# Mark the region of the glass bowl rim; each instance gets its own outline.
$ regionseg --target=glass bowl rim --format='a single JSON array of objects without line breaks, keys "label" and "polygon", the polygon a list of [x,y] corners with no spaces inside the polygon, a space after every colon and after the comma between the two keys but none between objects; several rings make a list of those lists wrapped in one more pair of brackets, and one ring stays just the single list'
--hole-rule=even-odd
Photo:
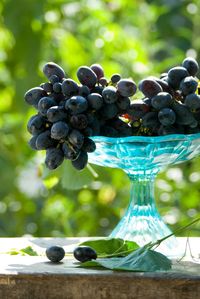
[{"label": "glass bowl rim", "polygon": [[90,138],[96,143],[107,143],[111,144],[130,143],[134,142],[143,143],[159,143],[163,142],[180,141],[191,141],[200,138],[200,133],[196,133],[194,134],[170,134],[162,136],[137,136],[119,137],[115,137],[95,136],[91,136]]}]

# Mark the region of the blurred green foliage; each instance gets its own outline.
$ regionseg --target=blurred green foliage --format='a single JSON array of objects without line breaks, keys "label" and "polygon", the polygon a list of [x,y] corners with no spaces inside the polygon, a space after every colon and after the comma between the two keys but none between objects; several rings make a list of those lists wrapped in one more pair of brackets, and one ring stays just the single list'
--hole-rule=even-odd
[{"label": "blurred green foliage", "polygon": [[[43,166],[43,154],[31,151],[26,143],[30,137],[26,130],[27,119],[35,112],[24,103],[23,96],[26,90],[41,83],[45,79],[41,71],[42,65],[48,61],[58,62],[72,78],[76,78],[76,69],[81,65],[89,65],[96,62],[103,64],[107,78],[114,72],[119,72],[125,77],[132,77],[136,82],[148,75],[156,75],[181,62],[186,55],[192,55],[200,61],[200,24],[199,19],[200,1],[146,0],[137,1],[121,0],[82,0],[78,1],[60,0],[1,0],[0,5],[0,179],[0,236],[21,236],[27,234],[38,236],[77,236],[108,235],[118,222],[128,204],[130,187],[128,179],[122,171],[94,166],[94,170],[98,173],[98,178],[88,170],[73,175],[67,162],[60,169],[50,173]],[[158,210],[172,229],[189,221],[200,214],[200,157],[177,167],[172,167],[158,177],[156,185],[156,193]],[[193,228],[189,235],[198,235],[200,230]]]}]

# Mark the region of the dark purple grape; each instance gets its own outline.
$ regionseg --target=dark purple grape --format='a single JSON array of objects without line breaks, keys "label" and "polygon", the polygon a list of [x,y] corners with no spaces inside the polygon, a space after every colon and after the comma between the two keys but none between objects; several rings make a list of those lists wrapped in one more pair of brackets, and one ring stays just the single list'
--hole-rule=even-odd
[{"label": "dark purple grape", "polygon": [[42,97],[38,103],[38,111],[44,116],[46,116],[47,112],[47,110],[51,107],[56,105],[56,102],[50,97],[43,97],[43,99]]},{"label": "dark purple grape", "polygon": [[165,92],[161,92],[159,93],[151,99],[151,104],[155,109],[159,110],[165,108],[169,108],[171,106],[173,99],[172,101],[172,97],[169,93]]},{"label": "dark purple grape", "polygon": [[68,114],[66,110],[61,106],[54,106],[50,108],[47,111],[47,117],[48,121],[51,121],[49,122],[54,123],[59,121],[66,120],[66,122],[68,118]]},{"label": "dark purple grape", "polygon": [[159,126],[158,115],[158,113],[156,112],[149,112],[145,114],[142,118],[142,126],[145,127],[150,128],[150,129],[155,127],[158,126]]},{"label": "dark purple grape", "polygon": [[46,154],[45,165],[51,170],[55,169],[62,164],[63,160],[64,160],[64,156],[63,151],[59,148],[50,148],[46,150]]},{"label": "dark purple grape", "polygon": [[190,76],[188,77],[186,77],[181,81],[179,89],[180,89],[183,94],[183,95],[187,95],[191,93],[195,93],[196,89],[197,89],[198,83],[194,78],[195,77]]},{"label": "dark purple grape", "polygon": [[38,135],[34,135],[36,136],[32,136],[28,143],[31,148],[31,149],[36,150],[38,150],[36,146],[36,142]]},{"label": "dark purple grape", "polygon": [[158,118],[161,124],[165,126],[169,126],[174,124],[176,120],[176,115],[174,111],[172,109],[168,108],[164,108],[160,110],[158,114]]},{"label": "dark purple grape", "polygon": [[100,135],[100,122],[95,116],[93,120],[89,125],[90,127],[89,131],[91,132],[92,129],[92,135],[89,136],[96,136]]},{"label": "dark purple grape", "polygon": [[85,137],[83,145],[81,149],[81,150],[89,153],[94,152],[96,148],[96,144],[95,143],[92,139]]},{"label": "dark purple grape", "polygon": [[108,85],[108,80],[104,77],[103,77],[99,79],[99,84],[100,84],[104,87]]},{"label": "dark purple grape", "polygon": [[117,107],[122,111],[127,111],[130,107],[130,101],[129,97],[126,97],[118,96],[116,103]]},{"label": "dark purple grape", "polygon": [[45,90],[43,88],[39,87],[35,87],[35,88],[30,89],[25,93],[24,98],[26,102],[30,105],[32,105],[37,106],[38,103],[41,98],[47,96],[47,94]]},{"label": "dark purple grape", "polygon": [[64,95],[70,97],[74,95],[78,95],[79,91],[79,87],[77,83],[73,80],[69,78],[64,80],[63,79],[62,86],[62,91]]},{"label": "dark purple grape", "polygon": [[118,83],[121,79],[121,75],[119,74],[114,74],[111,76],[111,80],[112,84],[114,84]]},{"label": "dark purple grape", "polygon": [[103,105],[103,99],[101,95],[97,93],[92,93],[88,95],[87,100],[89,104],[90,107],[95,110],[99,110]]},{"label": "dark purple grape", "polygon": [[130,108],[128,111],[128,114],[132,117],[130,118],[134,118],[138,119],[141,118],[150,110],[150,106],[147,104],[142,100],[135,100],[131,103]]},{"label": "dark purple grape", "polygon": [[69,132],[69,127],[66,122],[61,121],[57,121],[59,122],[56,122],[52,125],[51,130],[51,138],[58,140],[65,139],[67,136]]},{"label": "dark purple grape", "polygon": [[159,93],[163,91],[161,86],[153,79],[145,79],[141,81],[140,81],[139,85],[139,89],[145,96],[146,97],[151,98],[158,94]]},{"label": "dark purple grape", "polygon": [[88,86],[84,85],[80,86],[79,87],[79,93],[77,93],[81,96],[86,98],[90,93],[90,90]]},{"label": "dark purple grape", "polygon": [[195,110],[200,108],[200,95],[194,94],[196,93],[192,93],[190,94],[185,97],[185,102],[184,100],[185,105],[191,109],[191,110]]},{"label": "dark purple grape", "polygon": [[68,137],[68,141],[74,146],[79,149],[81,149],[82,146],[84,142],[84,135],[77,130],[75,129],[74,129],[69,133]]},{"label": "dark purple grape", "polygon": [[102,96],[105,102],[105,103],[110,104],[116,102],[116,101],[118,97],[116,88],[113,86],[107,86],[109,87],[105,87],[102,93]]},{"label": "dark purple grape", "polygon": [[102,66],[98,64],[92,64],[90,67],[92,70],[96,75],[98,80],[103,77],[104,77],[104,72]]},{"label": "dark purple grape", "polygon": [[43,89],[48,93],[54,92],[53,91],[53,85],[51,83],[47,82],[43,84]]},{"label": "dark purple grape", "polygon": [[81,151],[77,158],[78,159],[73,160],[72,163],[73,167],[77,169],[77,170],[81,170],[85,168],[87,164],[88,160],[88,155],[85,151]]},{"label": "dark purple grape", "polygon": [[169,85],[173,87],[175,90],[179,88],[180,83],[182,80],[183,79],[189,75],[187,70],[183,67],[178,67],[180,66],[172,68],[171,68],[168,73],[168,81]]},{"label": "dark purple grape", "polygon": [[93,70],[90,68],[86,66],[83,66],[79,68],[77,72],[77,76],[81,84],[88,86],[89,88],[94,87],[97,82],[97,77]]},{"label": "dark purple grape", "polygon": [[121,79],[117,84],[117,90],[120,95],[124,97],[130,97],[134,95],[136,93],[137,87],[134,81],[129,79]]},{"label": "dark purple grape", "polygon": [[75,249],[73,253],[75,258],[76,259],[81,262],[92,261],[90,260],[95,259],[97,258],[97,254],[95,250],[88,246],[80,246],[76,248]]},{"label": "dark purple grape", "polygon": [[55,140],[52,140],[51,138],[51,134],[50,130],[46,130],[48,131],[42,132],[42,133],[38,135],[36,142],[36,147],[38,150],[42,150],[47,149],[51,147],[54,147],[56,144]]},{"label": "dark purple grape", "polygon": [[162,79],[157,79],[156,77],[155,81],[161,86],[163,91],[168,93],[173,94],[174,92],[174,91],[171,86],[169,86],[167,77],[166,76],[166,81]]},{"label": "dark purple grape", "polygon": [[45,76],[46,76],[49,80],[51,76],[54,75],[58,76],[60,80],[64,78],[65,78],[65,73],[64,71],[60,66],[53,62],[48,62],[50,63],[45,64],[43,68],[43,72]]},{"label": "dark purple grape", "polygon": [[118,109],[116,105],[114,104],[116,103],[111,103],[113,104],[107,104],[103,105],[103,107],[99,110],[100,112],[100,117],[105,120],[111,119],[115,117],[118,113]]},{"label": "dark purple grape", "polygon": [[86,137],[88,137],[95,136],[95,135],[91,127],[86,127],[86,128],[82,130],[82,134]]},{"label": "dark purple grape", "polygon": [[87,110],[88,106],[88,102],[87,101],[84,97],[80,96],[74,96],[72,97],[66,101],[65,107],[66,109],[70,109],[74,114],[78,114],[83,112]]},{"label": "dark purple grape", "polygon": [[188,73],[193,76],[195,76],[199,69],[199,66],[196,60],[195,59],[191,57],[186,57],[188,58],[185,58],[182,64],[183,67],[187,69]]},{"label": "dark purple grape", "polygon": [[80,129],[81,130],[86,128],[88,124],[88,120],[86,115],[82,114],[77,114],[79,115],[75,115],[71,116],[70,120],[70,124],[76,129]]},{"label": "dark purple grape", "polygon": [[58,82],[57,82],[53,84],[53,91],[56,93],[60,93],[62,90],[62,83]]},{"label": "dark purple grape", "polygon": [[54,83],[59,83],[60,80],[58,76],[57,75],[54,75],[50,76],[49,80],[52,85],[56,84]]},{"label": "dark purple grape", "polygon": [[177,130],[178,129],[173,126],[167,126],[161,125],[159,129],[158,130],[158,135],[163,135],[174,134],[178,134]]},{"label": "dark purple grape", "polygon": [[46,130],[46,120],[43,116],[37,115],[33,115],[35,116],[32,116],[28,122],[27,126],[28,132],[32,134],[33,135],[37,135],[41,133]]},{"label": "dark purple grape", "polygon": [[176,123],[180,125],[189,125],[193,123],[195,119],[192,113],[186,105],[178,102],[174,102],[172,106],[172,108],[176,114]]},{"label": "dark purple grape", "polygon": [[66,159],[73,160],[77,159],[78,156],[80,152],[80,150],[76,148],[71,145],[68,144],[70,143],[64,142],[62,146],[62,151],[63,149],[64,156]]},{"label": "dark purple grape", "polygon": [[46,249],[46,255],[49,260],[54,263],[58,263],[59,262],[64,258],[65,254],[65,252],[63,248],[59,246],[51,246]]},{"label": "dark purple grape", "polygon": [[60,93],[53,92],[48,95],[55,100],[57,104],[58,104],[63,101],[65,100],[65,96],[60,92]]},{"label": "dark purple grape", "polygon": [[103,86],[95,85],[97,86],[95,86],[91,89],[90,93],[97,93],[101,95],[102,95],[103,89],[104,89]]}]

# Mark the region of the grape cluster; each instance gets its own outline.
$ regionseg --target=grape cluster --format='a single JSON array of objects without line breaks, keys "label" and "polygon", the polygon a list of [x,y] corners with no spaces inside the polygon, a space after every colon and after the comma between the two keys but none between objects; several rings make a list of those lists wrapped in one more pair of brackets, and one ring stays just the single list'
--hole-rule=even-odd
[{"label": "grape cluster", "polygon": [[50,169],[56,169],[66,159],[71,160],[72,165],[79,170],[83,169],[86,165],[88,160],[88,153],[95,151],[96,145],[90,136],[100,135],[112,137],[127,136],[131,136],[133,130],[131,124],[124,122],[120,116],[128,114],[131,106],[130,97],[135,94],[137,88],[135,82],[129,79],[122,79],[119,74],[114,74],[109,81],[104,76],[103,68],[98,64],[94,64],[90,66],[81,66],[77,71],[77,77],[80,83],[79,84],[67,76],[62,68],[51,61],[44,66],[43,71],[49,82],[42,83],[39,87],[35,87],[29,90],[25,94],[25,101],[37,109],[37,113],[31,117],[28,123],[27,128],[32,137],[29,142],[30,147],[35,150],[46,150],[46,155],[45,164]]},{"label": "grape cluster", "polygon": [[173,134],[191,134],[200,132],[200,96],[198,90],[198,79],[195,77],[199,69],[198,63],[195,59],[188,57],[182,62],[182,66],[177,66],[170,69],[167,73],[163,73],[160,78],[154,77],[150,77],[142,80],[139,84],[139,89],[144,95],[144,99],[133,101],[131,105],[128,114],[124,116],[129,119],[133,129],[133,135],[140,135],[155,136]]}]

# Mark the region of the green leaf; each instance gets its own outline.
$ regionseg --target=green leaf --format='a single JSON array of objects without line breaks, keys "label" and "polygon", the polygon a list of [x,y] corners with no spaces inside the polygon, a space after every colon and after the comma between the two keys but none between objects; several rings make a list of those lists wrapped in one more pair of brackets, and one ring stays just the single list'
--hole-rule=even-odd
[{"label": "green leaf", "polygon": [[87,186],[94,180],[94,177],[89,169],[87,168],[81,171],[77,171],[71,164],[69,161],[64,161],[63,166],[61,172],[61,183],[63,188],[70,190],[77,190]]},{"label": "green leaf", "polygon": [[102,238],[104,239],[85,241],[78,245],[83,246],[89,246],[93,248],[97,253],[98,256],[106,256],[110,255],[115,256],[126,255],[132,251],[133,251],[140,247],[135,242],[131,241],[124,240],[119,238]]},{"label": "green leaf", "polygon": [[12,249],[8,252],[7,253],[7,254],[14,255],[25,255],[34,256],[38,256],[38,253],[34,250],[33,249],[31,246],[27,246],[27,247],[17,250],[18,249]]},{"label": "green leaf", "polygon": [[92,261],[86,262],[81,264],[80,267],[103,267],[107,269],[116,270],[128,271],[139,272],[165,271],[171,269],[171,262],[167,257],[160,253],[152,250],[144,246],[136,250],[127,256],[122,258],[111,258],[97,259],[96,261]]}]

